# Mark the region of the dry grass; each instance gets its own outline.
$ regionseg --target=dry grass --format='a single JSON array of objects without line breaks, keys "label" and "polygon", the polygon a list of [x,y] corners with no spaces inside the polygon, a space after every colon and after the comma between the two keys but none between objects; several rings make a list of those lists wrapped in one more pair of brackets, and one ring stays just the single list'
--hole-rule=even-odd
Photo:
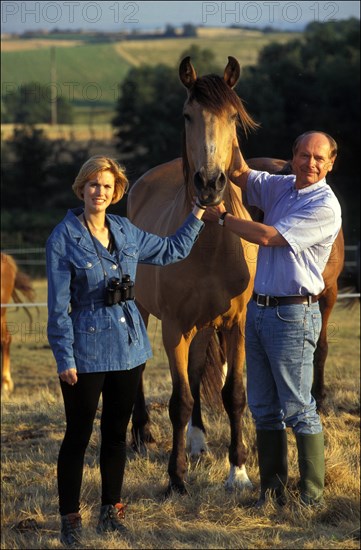
[{"label": "dry grass", "polygon": [[[45,124],[36,124],[34,127],[43,131],[47,139],[54,140],[63,139],[70,142],[98,140],[102,140],[106,142],[111,142],[114,138],[114,131],[111,124],[97,124],[93,125],[81,124],[59,124],[55,125]],[[3,124],[2,123],[1,130],[2,139],[7,140],[12,138],[14,132],[14,128],[18,127],[19,125],[11,123]]]},{"label": "dry grass", "polygon": [[[146,394],[152,416],[153,433],[158,443],[141,458],[129,449],[123,496],[128,505],[127,524],[130,536],[121,540],[111,535],[100,537],[94,532],[98,513],[100,480],[98,467],[99,413],[97,416],[91,442],[87,451],[82,492],[82,501],[85,532],[84,548],[153,548],[194,549],[293,548],[353,549],[359,548],[359,318],[358,305],[346,311],[338,304],[333,313],[330,325],[333,334],[326,377],[328,395],[324,421],[326,444],[326,509],[322,511],[302,510],[297,501],[297,462],[294,438],[289,433],[289,458],[290,466],[289,505],[280,511],[270,504],[260,513],[251,507],[258,493],[258,479],[254,425],[247,410],[244,421],[245,433],[249,448],[248,472],[256,488],[251,492],[230,494],[225,492],[223,484],[228,474],[227,451],[229,428],[225,414],[206,409],[205,414],[210,453],[199,461],[189,461],[187,479],[190,496],[182,497],[175,495],[165,501],[163,497],[167,484],[167,462],[171,445],[171,429],[167,408],[171,385],[165,354],[161,342],[159,322],[152,318],[150,332],[155,358],[147,365]],[[56,459],[64,428],[63,409],[52,355],[46,341],[46,309],[42,308],[30,327],[23,310],[9,313],[9,323],[13,333],[12,362],[15,390],[14,394],[2,402],[2,522],[1,549],[60,549],[56,485]],[[38,302],[44,301],[46,288],[44,281],[36,281]]]},{"label": "dry grass", "polygon": [[47,48],[52,46],[61,47],[72,47],[77,46],[82,44],[82,40],[69,40],[47,39],[6,39],[1,41],[1,49],[3,52],[37,50]]}]

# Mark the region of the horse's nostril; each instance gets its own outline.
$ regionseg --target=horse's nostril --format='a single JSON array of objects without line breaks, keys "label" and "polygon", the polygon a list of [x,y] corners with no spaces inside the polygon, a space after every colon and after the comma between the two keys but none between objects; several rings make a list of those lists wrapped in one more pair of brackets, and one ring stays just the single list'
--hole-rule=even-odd
[{"label": "horse's nostril", "polygon": [[194,184],[196,188],[201,188],[203,185],[204,187],[205,182],[204,178],[200,172],[196,172],[194,175]]},{"label": "horse's nostril", "polygon": [[221,172],[218,177],[216,181],[216,189],[219,190],[223,189],[226,184],[226,182],[227,180],[225,175],[224,172]]}]

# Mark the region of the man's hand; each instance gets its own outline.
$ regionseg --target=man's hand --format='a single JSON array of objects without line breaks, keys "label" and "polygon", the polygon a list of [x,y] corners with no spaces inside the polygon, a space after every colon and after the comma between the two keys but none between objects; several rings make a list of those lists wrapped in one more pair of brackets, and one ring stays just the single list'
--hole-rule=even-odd
[{"label": "man's hand", "polygon": [[223,200],[221,203],[216,206],[207,207],[207,209],[204,214],[203,216],[203,220],[205,220],[213,222],[218,222],[219,218],[220,217],[222,213],[226,211]]}]

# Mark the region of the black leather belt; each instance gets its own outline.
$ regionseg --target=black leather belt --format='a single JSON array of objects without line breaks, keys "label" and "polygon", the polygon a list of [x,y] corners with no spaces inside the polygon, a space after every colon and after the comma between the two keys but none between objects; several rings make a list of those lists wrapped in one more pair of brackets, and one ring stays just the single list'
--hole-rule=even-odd
[{"label": "black leather belt", "polygon": [[312,295],[304,296],[284,296],[280,297],[270,296],[259,294],[253,293],[252,297],[254,301],[256,301],[257,305],[266,307],[267,306],[271,307],[275,307],[279,305],[288,305],[297,304],[310,305],[317,302],[317,297]]}]

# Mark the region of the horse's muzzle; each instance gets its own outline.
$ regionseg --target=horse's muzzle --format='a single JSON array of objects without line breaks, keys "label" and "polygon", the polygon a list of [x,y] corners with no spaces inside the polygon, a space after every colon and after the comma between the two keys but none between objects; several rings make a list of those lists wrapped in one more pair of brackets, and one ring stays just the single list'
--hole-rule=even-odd
[{"label": "horse's muzzle", "polygon": [[194,174],[194,184],[198,199],[201,204],[208,206],[214,206],[218,204],[222,201],[223,195],[227,181],[226,175],[221,170],[215,175],[210,176],[206,174],[204,169],[202,169]]}]

